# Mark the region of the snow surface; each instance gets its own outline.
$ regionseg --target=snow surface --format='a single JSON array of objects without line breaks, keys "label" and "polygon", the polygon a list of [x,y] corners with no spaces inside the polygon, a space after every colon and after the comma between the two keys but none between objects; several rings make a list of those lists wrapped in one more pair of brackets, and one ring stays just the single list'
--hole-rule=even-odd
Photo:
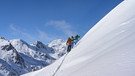
[{"label": "snow surface", "polygon": [[135,76],[135,28],[135,8],[134,10],[135,4],[135,0],[125,0],[116,7],[102,19],[89,31],[85,35],[78,43],[75,48],[72,49],[70,53],[65,55],[61,58],[51,65],[44,68],[35,72],[32,72],[21,76]]}]

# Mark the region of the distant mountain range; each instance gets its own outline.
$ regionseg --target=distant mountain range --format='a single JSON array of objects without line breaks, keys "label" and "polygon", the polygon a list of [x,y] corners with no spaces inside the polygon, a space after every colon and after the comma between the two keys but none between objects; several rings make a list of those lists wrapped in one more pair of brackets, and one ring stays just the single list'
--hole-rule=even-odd
[{"label": "distant mountain range", "polygon": [[28,43],[20,39],[8,40],[2,37],[0,37],[0,76],[19,76],[19,75],[27,73],[33,71],[38,70],[52,63],[56,60],[58,59],[66,53],[66,46],[65,41],[61,39],[55,40],[50,43],[46,45],[39,41],[36,41],[36,42],[32,44],[28,44]]}]

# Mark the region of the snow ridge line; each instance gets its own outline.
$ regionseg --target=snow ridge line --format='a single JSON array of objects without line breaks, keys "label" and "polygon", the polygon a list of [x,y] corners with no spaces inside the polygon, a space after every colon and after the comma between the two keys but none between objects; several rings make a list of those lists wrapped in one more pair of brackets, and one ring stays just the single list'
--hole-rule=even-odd
[{"label": "snow ridge line", "polygon": [[56,76],[55,75],[62,65],[68,53],[67,52],[62,61],[56,70],[52,76]]}]

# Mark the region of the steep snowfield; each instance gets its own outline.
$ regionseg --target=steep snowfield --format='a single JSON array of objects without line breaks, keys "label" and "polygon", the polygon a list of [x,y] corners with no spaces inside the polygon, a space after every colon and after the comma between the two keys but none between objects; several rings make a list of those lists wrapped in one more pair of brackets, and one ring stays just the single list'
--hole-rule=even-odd
[{"label": "steep snowfield", "polygon": [[53,64],[35,72],[32,72],[21,76],[135,76],[135,8],[134,10],[135,4],[135,0],[125,0],[121,3],[109,13],[91,29],[78,43],[75,48],[73,48],[71,52],[68,54],[64,56],[54,63]]}]

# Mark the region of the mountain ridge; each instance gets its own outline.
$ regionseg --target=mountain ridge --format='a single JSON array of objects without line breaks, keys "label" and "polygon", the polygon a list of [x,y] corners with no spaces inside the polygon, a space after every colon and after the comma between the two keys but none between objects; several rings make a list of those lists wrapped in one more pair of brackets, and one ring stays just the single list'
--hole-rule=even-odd
[{"label": "mountain ridge", "polygon": [[[0,40],[0,53],[1,51],[0,58],[0,64],[1,68],[0,71],[0,76],[19,76],[19,75],[27,73],[33,71],[38,70],[52,63],[59,58],[61,57],[57,54],[59,54],[56,50],[56,49],[52,49],[54,48],[50,47],[47,45],[46,45],[39,41],[34,42],[36,43],[30,44],[29,44],[21,39],[16,39],[8,40],[3,37],[1,37]],[[62,50],[64,54],[65,51],[66,50]],[[61,46],[65,47],[67,46],[63,45]],[[58,48],[57,47],[56,45],[55,48]],[[58,43],[61,44],[63,43]],[[61,56],[63,55],[62,53]]]}]

